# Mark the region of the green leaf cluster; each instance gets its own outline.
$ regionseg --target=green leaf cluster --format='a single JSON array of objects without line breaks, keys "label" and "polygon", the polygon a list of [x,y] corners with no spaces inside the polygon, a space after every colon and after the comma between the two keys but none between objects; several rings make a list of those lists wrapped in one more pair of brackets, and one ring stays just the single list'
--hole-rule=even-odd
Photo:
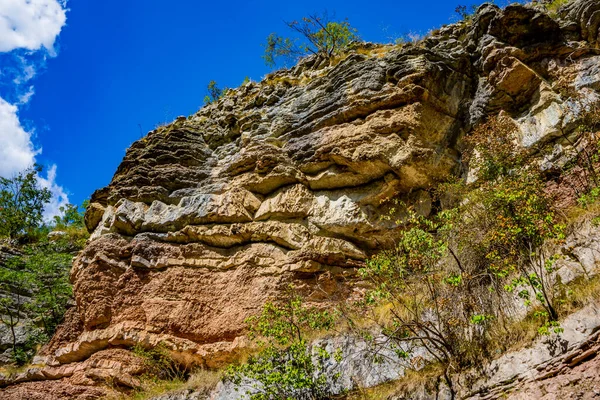
[{"label": "green leaf cluster", "polygon": [[[0,269],[0,289],[4,294],[0,301],[2,312],[1,322],[11,330],[13,338],[13,355],[18,363],[22,363],[32,356],[39,345],[52,336],[61,322],[72,298],[72,287],[69,280],[69,276],[73,255],[70,251],[72,246],[62,241],[56,242],[44,241],[39,243],[26,246],[23,250],[23,255],[11,258]],[[18,347],[16,342],[15,327],[23,322],[25,315],[30,321],[28,342],[22,347]]]},{"label": "green leaf cluster", "polygon": [[204,104],[210,104],[215,102],[222,98],[226,94],[229,89],[226,87],[222,89],[218,87],[217,81],[211,80],[207,86],[207,94],[204,99]]},{"label": "green leaf cluster", "polygon": [[43,169],[37,165],[17,174],[11,178],[0,177],[0,237],[7,237],[11,239],[17,239],[38,228],[42,222],[44,206],[51,198],[51,192],[46,188],[41,188],[38,183],[37,178],[37,174]]},{"label": "green leaf cluster", "polygon": [[263,58],[268,66],[274,67],[277,59],[281,58],[296,61],[300,58],[311,54],[320,56],[324,58],[329,58],[345,50],[351,42],[358,39],[357,30],[351,26],[347,20],[339,21],[330,21],[326,13],[322,15],[313,14],[298,21],[286,22],[287,27],[300,37],[284,37],[272,32],[267,38]]},{"label": "green leaf cluster", "polygon": [[330,354],[325,348],[309,345],[307,336],[312,332],[331,329],[334,323],[334,317],[330,312],[305,306],[299,296],[292,296],[283,304],[266,303],[261,314],[247,319],[250,335],[261,348],[259,353],[250,357],[246,363],[228,367],[226,378],[237,384],[251,385],[251,389],[246,394],[253,400],[298,399],[330,399],[332,395],[325,369],[328,362],[341,360],[341,353],[337,352]]}]

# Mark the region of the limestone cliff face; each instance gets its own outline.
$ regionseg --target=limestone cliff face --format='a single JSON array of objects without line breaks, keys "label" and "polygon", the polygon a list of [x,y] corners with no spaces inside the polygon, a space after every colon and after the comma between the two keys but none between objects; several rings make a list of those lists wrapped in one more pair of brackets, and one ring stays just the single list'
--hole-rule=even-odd
[{"label": "limestone cliff face", "polygon": [[131,146],[109,186],[95,193],[85,221],[93,236],[73,264],[72,277],[77,306],[45,352],[49,364],[58,365],[81,361],[110,346],[164,343],[183,357],[211,367],[221,365],[243,348],[244,318],[257,312],[267,299],[276,298],[291,282],[312,302],[333,302],[360,295],[360,285],[352,285],[355,271],[371,253],[393,244],[395,225],[380,218],[389,209],[387,198],[399,197],[426,215],[434,207],[426,189],[461,169],[460,150],[462,136],[487,116],[503,111],[520,126],[524,146],[551,145],[557,150],[546,160],[551,163],[574,138],[578,116],[562,93],[567,86],[592,101],[600,89],[600,3],[595,0],[575,0],[562,10],[556,20],[531,6],[482,6],[471,22],[444,27],[421,43],[396,46],[360,45],[346,57],[333,63],[309,57],[290,70],[275,72],[259,83],[248,83],[191,116],[159,128]]}]

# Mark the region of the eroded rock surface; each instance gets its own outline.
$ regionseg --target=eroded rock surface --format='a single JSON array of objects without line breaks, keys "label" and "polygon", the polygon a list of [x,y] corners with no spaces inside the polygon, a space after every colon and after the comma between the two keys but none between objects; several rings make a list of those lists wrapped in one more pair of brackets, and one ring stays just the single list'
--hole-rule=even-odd
[{"label": "eroded rock surface", "polygon": [[[502,10],[489,4],[481,7],[472,24],[449,25],[417,46],[392,47],[371,56],[353,52],[335,65],[318,65],[319,59],[307,59],[291,70],[274,73],[263,82],[247,84],[188,118],[181,118],[132,145],[108,187],[95,193],[86,219],[93,238],[74,263],[72,274],[82,331],[76,341],[54,343],[47,351],[55,363],[81,361],[105,346],[166,341],[176,350],[209,366],[218,366],[234,353],[243,334],[243,320],[292,283],[312,301],[332,301],[353,296],[353,287],[344,283],[372,252],[392,244],[394,225],[379,219],[389,206],[381,202],[395,196],[418,205],[424,214],[432,208],[426,189],[458,169],[460,137],[483,117],[502,110],[520,125],[525,146],[539,145],[570,134],[577,120],[557,87],[565,82],[593,99],[600,84],[600,73],[596,51],[596,1],[576,1],[558,21],[534,9],[517,5]],[[569,143],[556,141],[558,147]]]},{"label": "eroded rock surface", "polygon": [[565,94],[565,87],[576,90],[584,103],[596,100],[600,86],[598,27],[600,23],[600,3],[594,0],[575,0],[554,19],[532,6],[511,5],[504,9],[489,4],[481,7],[472,22],[446,26],[420,43],[385,47],[366,45],[334,64],[311,57],[290,70],[275,72],[259,83],[248,83],[188,118],[181,117],[168,126],[157,129],[131,146],[108,187],[94,193],[85,221],[93,236],[74,262],[72,272],[77,308],[42,354],[50,367],[80,362],[109,347],[164,344],[178,356],[209,367],[219,367],[245,349],[243,319],[257,312],[267,299],[277,298],[292,283],[310,302],[325,304],[362,295],[359,287],[352,284],[356,270],[369,255],[394,243],[395,225],[380,218],[392,207],[385,200],[398,197],[425,215],[436,207],[426,190],[460,169],[461,138],[476,124],[499,111],[512,118],[521,129],[522,143],[533,151],[547,145],[556,149],[545,161],[552,165],[576,139],[579,111]]}]

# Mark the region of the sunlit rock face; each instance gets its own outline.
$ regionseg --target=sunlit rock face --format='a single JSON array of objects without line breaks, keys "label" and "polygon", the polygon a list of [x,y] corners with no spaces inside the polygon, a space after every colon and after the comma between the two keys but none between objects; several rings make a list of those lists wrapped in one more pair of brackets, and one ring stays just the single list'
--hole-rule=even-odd
[{"label": "sunlit rock face", "polygon": [[291,283],[309,302],[325,304],[359,298],[362,285],[355,285],[356,271],[371,254],[393,244],[397,226],[381,217],[390,211],[389,199],[397,197],[426,215],[437,207],[427,190],[461,170],[461,141],[474,125],[500,112],[514,119],[521,130],[522,144],[532,149],[539,145],[568,146],[578,123],[578,110],[564,97],[564,87],[578,91],[586,102],[594,99],[600,86],[600,58],[597,54],[600,4],[593,0],[578,0],[562,10],[557,20],[533,8],[515,5],[502,10],[492,5],[482,5],[472,22],[444,27],[420,43],[385,47],[366,45],[333,64],[310,57],[289,70],[275,72],[259,83],[248,83],[188,118],[180,118],[132,144],[109,186],[94,193],[85,221],[93,236],[74,264],[71,275],[78,307],[46,350],[47,361],[56,365],[80,361],[107,347],[164,343],[182,357],[212,367],[224,364],[245,347],[243,319],[257,312],[266,300],[279,298]]}]

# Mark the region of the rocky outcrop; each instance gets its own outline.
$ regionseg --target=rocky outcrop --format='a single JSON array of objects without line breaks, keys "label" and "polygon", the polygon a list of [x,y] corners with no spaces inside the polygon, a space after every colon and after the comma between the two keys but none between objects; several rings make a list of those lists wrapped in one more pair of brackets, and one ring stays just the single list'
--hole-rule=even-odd
[{"label": "rocky outcrop", "polygon": [[[525,399],[558,398],[562,395],[572,395],[580,391],[586,392],[588,396],[596,396],[598,392],[594,393],[593,389],[600,390],[600,382],[594,372],[598,371],[597,360],[589,361],[596,357],[600,348],[600,309],[596,303],[568,317],[561,325],[565,329],[563,333],[540,340],[532,346],[524,350],[512,352],[504,355],[485,368],[484,376],[476,382],[463,385],[463,398],[476,400],[508,398],[515,399]],[[582,385],[574,388],[571,384],[578,383]]]},{"label": "rocky outcrop", "polygon": [[[412,384],[405,378],[407,370],[422,369],[432,357],[423,347],[415,346],[410,349],[410,358],[399,358],[386,336],[380,335],[367,342],[348,333],[315,341],[315,345],[323,347],[331,354],[339,351],[339,361],[330,360],[325,370],[331,390],[337,393],[351,391],[357,387],[367,388],[402,379],[395,395],[390,395],[389,399],[400,400],[416,399],[425,400],[447,400],[458,399],[481,400],[504,399],[556,399],[563,395],[595,396],[600,388],[600,380],[597,375],[599,364],[597,357],[600,350],[600,303],[591,297],[590,304],[575,312],[560,323],[563,332],[540,337],[522,349],[510,351],[489,362],[480,364],[475,370],[450,375],[452,390],[443,377],[424,379]],[[556,264],[555,278],[559,277],[566,284],[578,279],[596,279],[600,271],[600,228],[585,218],[578,223],[560,246],[551,249],[550,253],[562,255]],[[178,391],[159,397],[154,400],[238,400],[257,390],[250,384],[237,386],[225,380],[209,393],[194,390]],[[515,307],[520,308],[523,300],[515,296]]]},{"label": "rocky outcrop", "polygon": [[[38,399],[98,399],[105,398],[110,392],[107,388],[97,387],[104,385],[113,388],[136,388],[140,386],[139,376],[148,371],[146,361],[128,351],[120,349],[98,351],[82,363],[65,364],[55,367],[34,367],[10,377],[10,384],[21,383],[18,385],[14,385],[2,391],[2,398],[7,400]],[[6,383],[0,381],[0,385]]]},{"label": "rocky outcrop", "polygon": [[515,120],[521,131],[522,144],[534,151],[549,146],[554,149],[544,161],[552,165],[575,140],[580,110],[564,92],[565,87],[576,90],[584,103],[597,99],[600,82],[598,32],[600,5],[594,0],[575,0],[554,19],[532,6],[512,5],[502,9],[488,4],[481,7],[471,22],[446,26],[419,43],[396,46],[362,45],[334,62],[309,57],[290,70],[277,71],[258,84],[251,81],[195,114],[153,131],[131,146],[108,187],[94,193],[85,221],[93,237],[74,262],[71,276],[78,308],[44,351],[45,362],[53,367],[81,362],[107,348],[163,343],[182,359],[209,367],[219,367],[245,350],[244,319],[257,312],[266,300],[276,298],[292,283],[308,302],[321,304],[361,297],[361,285],[353,285],[356,270],[370,254],[394,244],[395,223],[380,219],[394,206],[385,200],[397,197],[426,215],[436,208],[427,190],[461,168],[461,137],[487,116],[501,112]]}]

